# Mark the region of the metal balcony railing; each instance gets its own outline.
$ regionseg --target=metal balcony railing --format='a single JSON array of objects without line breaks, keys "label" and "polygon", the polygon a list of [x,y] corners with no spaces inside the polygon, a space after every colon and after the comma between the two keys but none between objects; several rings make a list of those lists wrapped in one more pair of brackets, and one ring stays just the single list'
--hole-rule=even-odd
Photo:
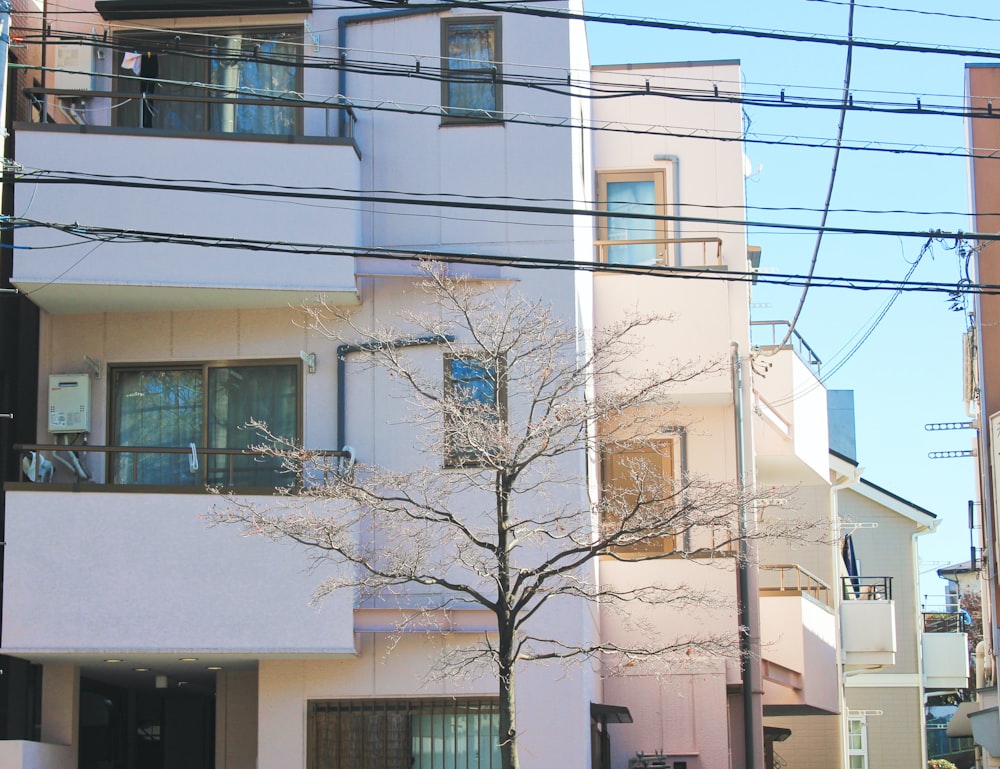
[{"label": "metal balcony railing", "polygon": [[773,565],[761,565],[759,571],[759,588],[762,594],[767,593],[774,593],[790,595],[808,595],[827,606],[831,606],[830,597],[830,587],[822,580],[797,564],[775,564]]},{"label": "metal balcony railing", "polygon": [[[103,127],[132,128],[137,131],[176,134],[223,134],[235,137],[264,135],[266,131],[224,129],[207,125],[164,128],[143,127],[143,116],[168,105],[186,105],[203,108],[198,114],[200,120],[215,109],[235,110],[249,107],[276,110],[293,110],[295,114],[293,136],[319,136],[353,140],[357,116],[350,105],[340,100],[320,101],[306,100],[293,94],[270,96],[247,91],[233,95],[217,95],[221,93],[234,94],[233,90],[192,84],[188,89],[192,94],[154,92],[140,93],[118,90],[89,90],[46,87],[28,87],[22,91],[33,107],[31,111],[32,122]],[[306,133],[304,113],[317,112],[324,114],[322,133]],[[114,117],[122,106],[139,104],[136,119],[133,124],[124,124]]]},{"label": "metal balcony railing", "polygon": [[240,489],[244,491],[271,492],[321,484],[329,475],[340,471],[341,461],[351,459],[349,452],[328,450],[309,450],[309,467],[285,467],[280,460],[259,449],[249,448],[208,448],[191,444],[186,447],[111,446],[60,444],[16,444],[13,448],[29,460],[35,454],[50,463],[51,469],[43,470],[44,462],[36,461],[32,469],[34,478],[25,473],[29,463],[21,461],[18,481],[33,489],[62,489],[71,484],[74,490],[154,492],[177,491],[206,493],[210,488]]},{"label": "metal balcony railing", "polygon": [[892,578],[887,576],[869,577],[857,577],[841,577],[842,591],[842,600],[848,600],[888,601],[892,599]]},{"label": "metal balcony railing", "polygon": [[[652,246],[655,253],[655,266],[699,268],[719,268],[724,266],[722,255],[722,239],[718,237],[693,238],[674,238],[619,240],[596,240],[594,244],[598,253],[598,261],[605,262],[627,264],[631,263],[617,259],[611,249],[632,246]],[[700,258],[688,258],[689,250],[683,246],[701,244]],[[634,266],[654,266],[643,261]]]},{"label": "metal balcony railing", "polygon": [[969,622],[963,612],[938,611],[926,611],[922,611],[923,633],[963,633]]},{"label": "metal balcony railing", "polygon": [[820,358],[797,331],[793,330],[789,340],[782,345],[790,327],[789,321],[779,320],[777,321],[751,321],[751,343],[755,346],[762,349],[791,349],[812,370],[815,375],[819,376],[822,362]]}]

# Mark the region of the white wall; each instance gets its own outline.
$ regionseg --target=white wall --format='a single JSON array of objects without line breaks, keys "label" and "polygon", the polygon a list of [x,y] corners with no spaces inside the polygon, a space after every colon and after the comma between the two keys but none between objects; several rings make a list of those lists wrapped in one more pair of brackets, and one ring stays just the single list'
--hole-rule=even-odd
[{"label": "white wall", "polygon": [[[307,700],[320,699],[409,697],[414,698],[473,695],[496,696],[497,687],[493,676],[464,678],[456,676],[432,680],[426,678],[429,661],[437,659],[442,652],[464,642],[461,636],[404,634],[398,642],[383,634],[359,633],[359,658],[335,662],[316,660],[260,662],[260,703],[258,750],[258,769],[278,769],[305,765]],[[555,760],[558,766],[588,766],[590,753],[589,706],[592,696],[586,673],[577,666],[537,665],[524,669],[518,680],[518,722],[520,755],[523,766],[543,766]]]},{"label": "white wall", "polygon": [[[349,190],[358,188],[360,163],[353,147],[109,134],[89,134],[23,130],[18,133],[18,161],[27,167],[96,174],[174,179],[203,179],[218,192],[202,194],[109,186],[21,185],[16,202],[17,215],[43,221],[166,233],[354,246],[360,243],[358,203],[342,201],[295,201],[225,193],[227,184],[240,183],[258,187],[267,183],[306,187],[333,186]],[[157,309],[158,294],[143,294],[139,303],[122,298],[117,309],[109,300],[86,307],[46,283],[117,286],[120,294],[125,286],[200,287],[276,291],[354,292],[353,258],[349,256],[285,254],[138,242],[96,244],[47,229],[20,229],[18,245],[33,247],[69,243],[69,247],[46,251],[45,260],[29,251],[20,251],[14,267],[14,282],[27,285],[36,304],[61,311],[53,296],[74,310]],[[215,296],[207,306],[231,306],[224,296]]]},{"label": "white wall", "polygon": [[353,653],[352,596],[346,593],[327,598],[319,608],[309,603],[323,571],[309,574],[303,549],[243,535],[233,527],[210,528],[203,516],[222,501],[205,495],[115,494],[48,492],[8,492],[4,619],[6,652],[30,651],[227,650],[234,652],[298,652]]}]

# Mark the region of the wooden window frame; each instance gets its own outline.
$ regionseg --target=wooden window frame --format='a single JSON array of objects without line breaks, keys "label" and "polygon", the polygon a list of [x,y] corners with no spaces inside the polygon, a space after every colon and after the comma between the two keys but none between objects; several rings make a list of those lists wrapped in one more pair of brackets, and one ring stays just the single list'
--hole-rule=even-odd
[{"label": "wooden window frame", "polygon": [[[666,170],[661,168],[606,170],[596,172],[596,183],[597,207],[600,211],[608,211],[608,184],[618,182],[637,182],[650,181],[654,183],[655,206],[656,210],[650,213],[665,215],[668,210]],[[667,240],[670,236],[667,220],[640,220],[655,225],[655,237],[648,238],[652,240]],[[597,220],[597,241],[608,241],[608,217],[600,216]],[[614,246],[604,246],[599,249],[599,261],[609,263],[608,250]],[[658,256],[657,264],[669,264],[669,263]],[[665,243],[661,251],[665,251],[669,248]]]},{"label": "wooden window frame", "polygon": [[[668,482],[674,482],[678,476],[678,439],[670,437],[621,445],[618,451],[603,451],[601,457],[601,490],[602,498],[606,491],[612,458],[626,453],[651,453],[659,456],[662,470],[667,477]],[[679,542],[683,541],[682,537],[672,535],[662,537],[652,538],[647,542],[629,546],[613,547],[612,551],[615,555],[627,559],[630,555],[639,558],[673,553],[677,551]],[[653,448],[658,446],[667,448],[658,451]],[[603,514],[607,511],[602,511],[602,528],[604,524]]]}]

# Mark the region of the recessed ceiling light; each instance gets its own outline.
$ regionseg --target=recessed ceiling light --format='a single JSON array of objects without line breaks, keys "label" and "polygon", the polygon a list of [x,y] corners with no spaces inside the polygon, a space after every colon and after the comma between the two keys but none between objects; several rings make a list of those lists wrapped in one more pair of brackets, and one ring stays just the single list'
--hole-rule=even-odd
[{"label": "recessed ceiling light", "polygon": [[123,662],[123,659],[115,658],[109,658],[104,660],[105,663],[119,663]]},{"label": "recessed ceiling light", "polygon": [[223,669],[222,666],[208,666],[207,665],[206,670],[215,671],[219,671]]},{"label": "recessed ceiling light", "polygon": [[141,667],[133,668],[134,672],[149,672],[150,670],[149,668]]},{"label": "recessed ceiling light", "polygon": [[198,661],[198,658],[192,657],[187,657],[183,658],[179,658],[179,661],[186,662],[191,662]]},{"label": "recessed ceiling light", "polygon": [[190,682],[186,681],[178,681],[177,684],[178,687],[189,685]]}]

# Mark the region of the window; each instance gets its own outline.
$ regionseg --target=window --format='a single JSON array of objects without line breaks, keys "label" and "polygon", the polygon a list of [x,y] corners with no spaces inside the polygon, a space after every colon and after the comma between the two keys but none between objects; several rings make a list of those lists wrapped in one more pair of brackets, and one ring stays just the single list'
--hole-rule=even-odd
[{"label": "window", "polygon": [[478,122],[484,120],[498,120],[502,111],[500,55],[500,18],[473,18],[455,17],[442,20],[442,89],[443,123]]},{"label": "window", "polygon": [[[674,476],[674,443],[668,440],[642,446],[623,448],[604,454],[602,458],[602,502],[603,523],[607,532],[618,530],[623,516],[641,506],[635,525],[642,529],[642,518],[669,515],[672,504],[669,497]],[[671,552],[676,548],[676,538],[672,536],[644,537],[640,534],[637,542],[615,548],[616,553],[643,555]],[[653,520],[648,523],[656,528]]]},{"label": "window", "polygon": [[849,769],[868,769],[867,730],[866,716],[849,716],[848,747]]},{"label": "window", "polygon": [[[619,264],[636,265],[666,264],[666,244],[647,241],[664,241],[668,236],[666,222],[648,219],[636,219],[629,214],[665,214],[666,208],[664,174],[662,170],[603,172],[598,174],[598,208],[614,215],[598,219],[598,241],[605,243],[600,248],[602,261]],[[623,245],[612,245],[610,241],[624,241]]]},{"label": "window", "polygon": [[445,356],[444,389],[443,405],[446,455],[445,466],[475,466],[483,464],[497,444],[500,429],[505,418],[506,400],[503,366],[495,361],[489,363],[475,357]]},{"label": "window", "polygon": [[[301,89],[300,43],[302,36],[300,29],[211,30],[199,32],[129,33],[116,36],[117,49],[141,53],[140,60],[121,59],[119,90],[141,96],[148,95],[160,98],[134,99],[122,104],[117,113],[118,125],[191,132],[217,132],[280,135],[297,134],[300,110],[292,106],[273,106],[258,103],[278,97],[293,98]],[[246,103],[208,103],[205,98],[238,100]]]},{"label": "window", "polygon": [[496,769],[500,767],[498,702],[496,698],[475,699],[405,700],[356,700],[310,701],[308,705],[307,769]]},{"label": "window", "polygon": [[119,484],[186,486],[272,487],[291,484],[291,478],[281,473],[278,461],[240,453],[246,448],[263,441],[255,431],[244,428],[251,419],[266,422],[271,433],[296,441],[300,433],[300,366],[296,363],[229,365],[214,364],[159,367],[118,367],[111,371],[111,437],[115,446],[188,448],[190,444],[213,449],[229,449],[233,453],[200,455],[195,463],[191,454],[139,452],[114,454],[110,468],[110,481]]}]

